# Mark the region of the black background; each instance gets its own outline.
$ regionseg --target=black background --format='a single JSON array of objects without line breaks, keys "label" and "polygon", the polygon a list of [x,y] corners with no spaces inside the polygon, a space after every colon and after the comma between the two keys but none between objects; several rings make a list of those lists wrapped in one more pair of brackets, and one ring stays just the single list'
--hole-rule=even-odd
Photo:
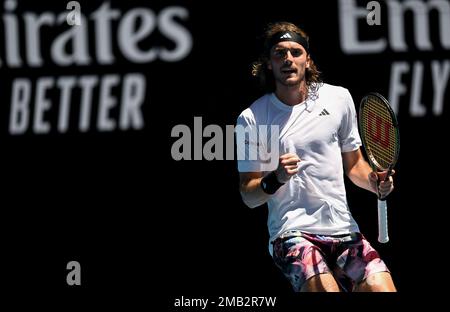
[{"label": "black background", "polygon": [[[408,53],[395,53],[389,49],[385,53],[368,55],[345,55],[340,48],[338,25],[338,7],[335,1],[299,1],[292,3],[170,1],[166,2],[112,1],[112,6],[125,12],[133,7],[147,7],[156,12],[170,5],[182,5],[190,11],[189,20],[180,22],[191,31],[194,42],[192,53],[181,62],[169,63],[158,61],[146,64],[133,64],[122,58],[115,44],[116,65],[60,68],[53,64],[45,47],[63,28],[46,28],[42,51],[47,64],[42,68],[1,69],[1,181],[2,241],[5,246],[2,258],[2,274],[9,293],[25,297],[37,295],[37,299],[52,303],[56,296],[72,303],[96,302],[97,306],[141,303],[147,306],[160,305],[171,310],[174,299],[183,295],[193,297],[278,295],[283,308],[308,303],[331,307],[367,297],[328,297],[326,301],[316,296],[294,296],[288,283],[273,264],[267,249],[266,208],[249,209],[240,201],[236,161],[174,161],[171,156],[171,130],[177,123],[193,127],[194,116],[203,117],[203,124],[233,125],[239,113],[261,95],[250,75],[250,66],[260,51],[258,38],[267,22],[286,20],[297,24],[310,35],[311,53],[326,82],[348,87],[357,105],[365,93],[373,90],[388,95],[391,63],[395,61],[423,61],[427,72],[431,60],[445,60],[449,54],[436,43],[432,52],[417,51],[413,43],[411,15],[407,15]],[[445,272],[441,245],[448,220],[440,216],[446,208],[443,200],[447,177],[443,147],[448,119],[447,107],[439,117],[431,114],[432,92],[430,72],[424,83],[422,100],[428,111],[424,117],[410,117],[408,113],[409,96],[403,97],[398,114],[402,143],[399,163],[396,168],[396,189],[389,199],[389,218],[390,242],[384,245],[377,243],[376,198],[348,183],[348,198],[353,213],[362,230],[391,269],[399,294],[382,298],[402,303],[421,299],[426,295],[439,295],[439,288],[435,284]],[[38,135],[29,133],[19,136],[8,135],[9,104],[12,78],[90,74],[125,73],[140,72],[147,77],[147,94],[144,106],[145,129],[138,131],[100,133],[94,129],[85,134],[72,130],[65,134]],[[66,1],[19,1],[18,11],[65,11]],[[73,260],[79,261],[82,269],[82,286],[66,285],[67,263]],[[374,38],[387,35],[386,14],[382,14],[382,25],[369,27],[362,21],[360,27],[361,35]],[[100,6],[100,1],[81,2],[82,13],[88,14]],[[431,27],[433,43],[437,42],[437,23]],[[410,85],[411,75],[406,75],[403,83]],[[161,43],[157,34],[150,42]],[[95,46],[90,38],[90,52]]]}]

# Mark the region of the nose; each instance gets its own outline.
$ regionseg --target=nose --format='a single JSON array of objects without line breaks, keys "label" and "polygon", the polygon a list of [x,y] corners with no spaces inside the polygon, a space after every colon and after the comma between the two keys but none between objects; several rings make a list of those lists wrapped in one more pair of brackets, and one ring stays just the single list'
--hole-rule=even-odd
[{"label": "nose", "polygon": [[294,58],[290,51],[291,50],[287,50],[285,54],[284,61],[285,64],[292,64]]},{"label": "nose", "polygon": [[290,65],[294,62],[288,57],[285,58],[283,63],[286,65]]}]

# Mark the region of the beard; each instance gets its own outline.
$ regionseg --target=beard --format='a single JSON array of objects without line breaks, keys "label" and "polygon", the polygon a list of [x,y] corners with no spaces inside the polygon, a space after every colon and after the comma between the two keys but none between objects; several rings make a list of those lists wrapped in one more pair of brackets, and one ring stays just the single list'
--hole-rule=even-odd
[{"label": "beard", "polygon": [[301,81],[302,81],[304,76],[302,77],[298,75],[294,78],[288,78],[284,77],[281,75],[277,75],[275,78],[276,82],[277,82],[282,85],[288,87],[296,86],[300,85]]},{"label": "beard", "polygon": [[274,71],[274,77],[276,82],[284,86],[289,87],[298,86],[305,78],[305,69],[296,71],[294,77],[291,77],[292,74],[287,75],[287,74],[281,72],[281,68],[280,71],[276,73]]}]

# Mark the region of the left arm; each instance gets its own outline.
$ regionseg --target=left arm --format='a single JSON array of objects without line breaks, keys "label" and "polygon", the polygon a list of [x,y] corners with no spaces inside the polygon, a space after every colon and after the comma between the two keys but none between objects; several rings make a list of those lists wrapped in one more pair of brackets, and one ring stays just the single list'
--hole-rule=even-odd
[{"label": "left arm", "polygon": [[393,179],[391,175],[388,180],[384,182],[384,178],[386,175],[386,171],[381,172],[377,173],[372,171],[372,169],[363,156],[360,149],[356,150],[342,153],[343,162],[345,173],[354,184],[360,187],[376,194],[377,192],[377,180],[380,179],[381,181],[378,187],[380,192],[381,197],[385,197],[392,192],[393,188]]}]

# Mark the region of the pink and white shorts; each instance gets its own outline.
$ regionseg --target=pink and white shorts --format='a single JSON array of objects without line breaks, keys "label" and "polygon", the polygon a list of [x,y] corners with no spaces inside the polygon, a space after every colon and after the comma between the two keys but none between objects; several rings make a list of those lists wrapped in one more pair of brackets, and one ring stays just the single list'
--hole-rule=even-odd
[{"label": "pink and white shorts", "polygon": [[368,275],[379,272],[389,272],[388,268],[380,258],[378,253],[360,233],[353,233],[344,235],[330,236],[304,233],[299,231],[288,231],[283,234],[272,242],[273,246],[273,258],[276,264],[291,283],[295,291],[299,291],[305,282],[314,275],[331,272],[343,291],[352,291],[355,285],[366,279]]}]

